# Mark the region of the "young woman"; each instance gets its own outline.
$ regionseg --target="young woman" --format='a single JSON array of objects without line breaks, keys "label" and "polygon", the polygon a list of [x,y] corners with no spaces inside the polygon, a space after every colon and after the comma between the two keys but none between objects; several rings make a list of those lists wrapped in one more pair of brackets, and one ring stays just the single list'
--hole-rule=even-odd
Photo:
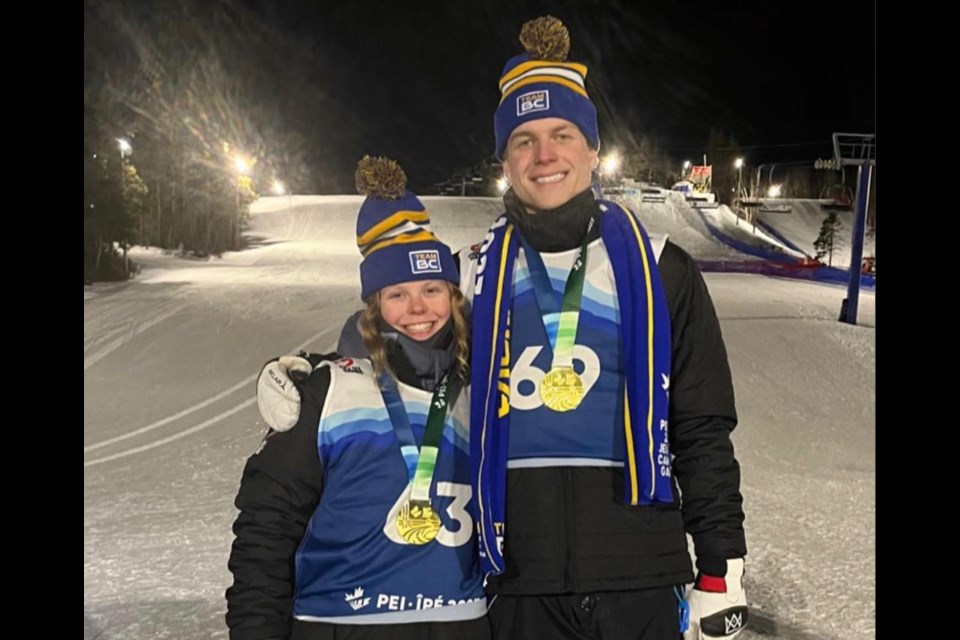
[{"label": "young woman", "polygon": [[302,400],[298,418],[288,430],[271,430],[245,467],[236,505],[240,509],[229,566],[235,582],[227,591],[230,638],[388,638],[487,639],[490,634],[470,508],[467,372],[467,331],[456,266],[449,249],[430,232],[428,213],[416,197],[405,189],[405,175],[391,160],[363,158],[357,171],[358,190],[367,197],[358,215],[357,240],[363,259],[360,270],[365,309],[359,319],[360,330],[369,358],[313,357],[314,372],[297,386]]}]

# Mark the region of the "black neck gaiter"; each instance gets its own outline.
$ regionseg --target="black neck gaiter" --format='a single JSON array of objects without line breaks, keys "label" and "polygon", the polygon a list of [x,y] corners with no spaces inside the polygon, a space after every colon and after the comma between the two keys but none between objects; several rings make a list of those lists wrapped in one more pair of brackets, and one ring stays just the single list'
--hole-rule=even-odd
[{"label": "black neck gaiter", "polygon": [[[511,188],[503,196],[508,218],[519,230],[531,247],[540,252],[552,253],[574,249],[581,245],[590,217],[598,212],[598,206],[592,190],[588,188],[561,206],[551,210],[546,210],[530,213]],[[599,225],[594,225],[589,241],[599,238]]]}]

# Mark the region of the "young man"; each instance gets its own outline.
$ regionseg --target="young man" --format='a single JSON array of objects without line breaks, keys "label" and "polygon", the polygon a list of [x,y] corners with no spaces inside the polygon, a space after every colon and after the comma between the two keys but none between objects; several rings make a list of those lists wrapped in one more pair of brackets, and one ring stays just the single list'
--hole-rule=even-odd
[{"label": "young man", "polygon": [[520,39],[527,51],[507,62],[500,81],[501,101],[495,113],[496,153],[510,186],[504,198],[506,209],[468,263],[461,258],[461,287],[473,304],[471,439],[480,532],[481,561],[489,577],[487,593],[496,596],[489,611],[495,637],[677,638],[681,627],[675,586],[693,581],[685,533],[693,536],[699,572],[691,596],[686,638],[735,637],[746,622],[746,602],[741,583],[745,544],[739,470],[729,435],[737,422],[729,364],[714,307],[694,260],[676,245],[647,235],[634,215],[613,203],[595,200],[590,177],[598,162],[599,136],[595,109],[585,89],[586,66],[565,61],[570,39],[560,20],[547,17],[525,24]]}]

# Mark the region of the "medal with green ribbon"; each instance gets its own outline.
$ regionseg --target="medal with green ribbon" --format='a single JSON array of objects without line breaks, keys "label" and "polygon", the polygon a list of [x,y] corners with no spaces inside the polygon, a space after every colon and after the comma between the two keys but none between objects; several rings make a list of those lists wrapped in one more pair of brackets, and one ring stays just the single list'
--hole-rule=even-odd
[{"label": "medal with green ribbon", "polygon": [[585,389],[580,375],[575,372],[573,366],[573,356],[587,262],[587,243],[596,218],[591,217],[581,245],[576,255],[564,289],[562,304],[558,305],[546,268],[539,254],[521,238],[537,301],[546,330],[546,317],[556,312],[556,307],[560,306],[558,326],[555,339],[551,347],[553,354],[551,369],[540,382],[540,396],[545,406],[554,411],[566,412],[577,408],[585,396]]},{"label": "medal with green ribbon", "polygon": [[[401,506],[396,516],[396,530],[400,537],[409,544],[416,545],[427,544],[436,538],[441,526],[440,518],[432,508],[429,494],[435,468],[439,444],[448,407],[459,391],[459,378],[448,384],[448,375],[444,376],[433,393],[423,438],[418,451],[404,405],[392,376],[382,375],[380,383],[380,390],[399,441],[407,464],[411,498]],[[416,456],[415,465],[408,462]]]}]

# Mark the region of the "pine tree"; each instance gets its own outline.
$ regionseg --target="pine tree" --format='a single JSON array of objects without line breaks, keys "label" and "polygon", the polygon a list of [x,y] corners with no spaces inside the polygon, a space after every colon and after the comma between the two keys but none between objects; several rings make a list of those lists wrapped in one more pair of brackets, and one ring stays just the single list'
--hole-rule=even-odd
[{"label": "pine tree", "polygon": [[814,242],[814,247],[816,250],[816,259],[822,262],[825,255],[829,261],[827,262],[828,266],[832,266],[832,257],[834,250],[839,248],[842,243],[840,237],[837,233],[840,228],[840,222],[835,211],[831,211],[826,217],[822,223],[818,237]]},{"label": "pine tree", "polygon": [[147,198],[149,194],[149,189],[139,174],[135,165],[128,161],[122,167],[124,172],[123,187],[123,200],[126,226],[128,230],[125,235],[127,239],[133,240],[144,245],[144,218],[147,207]]},{"label": "pine tree", "polygon": [[[84,119],[84,237],[83,242],[84,264],[84,280],[105,279],[123,279],[127,277],[125,257],[125,248],[130,238],[131,226],[127,217],[122,184],[124,162],[116,148],[116,141],[108,137],[95,109],[88,109],[85,104]],[[123,248],[124,254],[118,252],[117,247]]]}]

